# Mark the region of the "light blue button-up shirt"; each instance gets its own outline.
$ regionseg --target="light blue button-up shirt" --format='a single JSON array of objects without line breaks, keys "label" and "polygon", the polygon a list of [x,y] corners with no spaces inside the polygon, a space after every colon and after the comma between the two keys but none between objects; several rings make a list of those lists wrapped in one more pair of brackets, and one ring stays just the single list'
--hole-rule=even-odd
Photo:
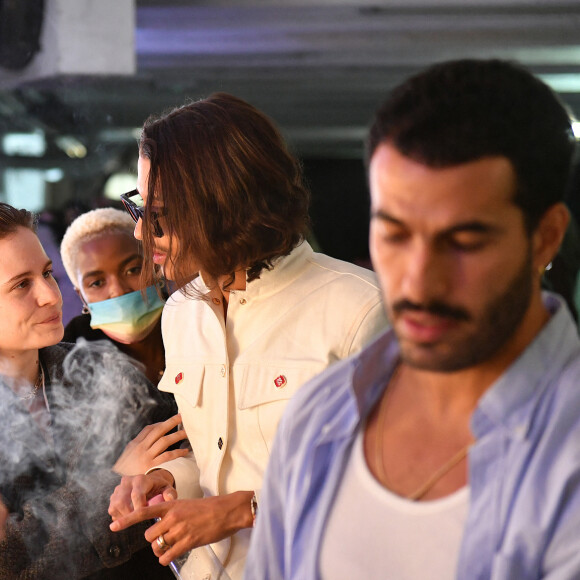
[{"label": "light blue button-up shirt", "polygon": [[[458,563],[457,578],[461,580],[526,580],[540,578],[559,580],[580,578],[580,343],[576,327],[561,299],[545,292],[544,301],[553,316],[530,345],[483,396],[472,417],[472,428],[476,441],[469,453],[470,506]],[[304,386],[288,406],[280,425],[267,471],[246,569],[246,580],[286,578],[300,580],[319,579],[319,555],[325,525],[357,432],[386,386],[398,358],[398,346],[392,331],[387,331],[358,355],[334,366]]]}]

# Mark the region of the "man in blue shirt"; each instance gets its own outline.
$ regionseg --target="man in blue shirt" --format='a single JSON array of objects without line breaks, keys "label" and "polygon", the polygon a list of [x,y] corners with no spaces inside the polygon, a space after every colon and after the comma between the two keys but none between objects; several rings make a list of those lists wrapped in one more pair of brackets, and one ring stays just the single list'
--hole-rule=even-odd
[{"label": "man in blue shirt", "polygon": [[568,213],[562,201],[575,143],[569,117],[550,89],[524,69],[502,61],[461,60],[433,66],[396,88],[377,114],[367,143],[371,204],[370,253],[381,284],[385,308],[393,327],[359,354],[331,368],[305,386],[290,403],[280,425],[267,472],[246,570],[246,579],[389,578],[400,580],[580,578],[580,345],[575,324],[563,300],[540,289],[543,272],[557,252],[568,223]]}]

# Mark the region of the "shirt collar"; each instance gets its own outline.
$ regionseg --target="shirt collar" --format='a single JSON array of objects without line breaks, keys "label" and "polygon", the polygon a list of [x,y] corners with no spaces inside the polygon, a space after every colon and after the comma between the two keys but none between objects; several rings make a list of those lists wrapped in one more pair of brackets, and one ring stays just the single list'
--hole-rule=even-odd
[{"label": "shirt collar", "polygon": [[379,336],[369,347],[362,351],[360,356],[355,361],[355,366],[352,380],[353,392],[357,405],[360,418],[366,417],[387,385],[399,361],[399,345],[392,329],[388,329]]},{"label": "shirt collar", "polygon": [[559,375],[566,363],[580,355],[580,343],[576,326],[563,300],[555,294],[544,292],[543,297],[544,304],[552,315],[550,319],[526,349],[498,379],[482,397],[473,415],[471,424],[474,435],[479,438],[497,425],[502,425],[521,440],[527,436],[533,416],[533,411],[540,396]]},{"label": "shirt collar", "polygon": [[[497,424],[503,425],[521,439],[527,435],[533,415],[532,411],[540,394],[557,378],[568,361],[580,355],[580,342],[576,325],[561,297],[545,291],[542,300],[552,316],[532,342],[514,363],[508,368],[482,397],[472,417],[472,431],[478,439]],[[386,386],[399,360],[399,346],[393,331],[388,329],[352,360],[352,387],[350,392],[356,403],[359,421],[365,419]]]},{"label": "shirt collar", "polygon": [[325,423],[320,435],[319,443],[323,444],[343,438],[350,438],[370,412],[386,386],[398,360],[398,345],[392,332],[387,330],[358,354],[325,370],[328,396],[325,400]]}]

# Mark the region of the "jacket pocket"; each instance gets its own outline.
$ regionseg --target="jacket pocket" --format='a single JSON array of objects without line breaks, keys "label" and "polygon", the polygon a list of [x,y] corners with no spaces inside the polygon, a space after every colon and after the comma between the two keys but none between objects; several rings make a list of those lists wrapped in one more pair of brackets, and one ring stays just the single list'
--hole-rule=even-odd
[{"label": "jacket pocket", "polygon": [[299,389],[306,382],[325,368],[323,364],[318,364],[296,367],[290,367],[283,365],[249,366],[244,369],[240,385],[238,405],[240,422],[248,433],[254,433],[256,445],[260,439],[266,453],[264,459],[265,463],[269,455],[279,422],[290,399]]},{"label": "jacket pocket", "polygon": [[197,407],[199,404],[203,381],[205,374],[205,366],[202,364],[197,364],[189,362],[176,360],[177,361],[168,362],[163,376],[158,386],[161,391],[172,393],[175,396],[178,403],[180,398],[193,407]]},{"label": "jacket pocket", "polygon": [[[248,365],[241,368],[236,368],[234,372],[241,371],[239,397],[238,408],[242,410],[268,403],[289,400],[303,384],[323,370],[325,365],[319,363],[294,367],[282,364],[278,365]],[[235,383],[238,376],[234,376]]]}]

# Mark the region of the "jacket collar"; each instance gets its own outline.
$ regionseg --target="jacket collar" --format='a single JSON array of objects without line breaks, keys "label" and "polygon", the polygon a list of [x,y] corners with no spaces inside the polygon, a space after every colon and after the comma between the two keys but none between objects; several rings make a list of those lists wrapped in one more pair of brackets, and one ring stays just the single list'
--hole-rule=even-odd
[{"label": "jacket collar", "polygon": [[[245,290],[232,290],[231,293],[249,299],[264,298],[268,296],[281,291],[295,280],[303,270],[306,264],[312,257],[314,253],[312,248],[307,241],[303,241],[288,254],[275,260],[272,269],[268,270],[264,269],[261,273],[259,279],[249,282],[247,281]],[[196,290],[205,296],[211,291],[200,275],[197,279],[192,282],[196,287]]]}]

